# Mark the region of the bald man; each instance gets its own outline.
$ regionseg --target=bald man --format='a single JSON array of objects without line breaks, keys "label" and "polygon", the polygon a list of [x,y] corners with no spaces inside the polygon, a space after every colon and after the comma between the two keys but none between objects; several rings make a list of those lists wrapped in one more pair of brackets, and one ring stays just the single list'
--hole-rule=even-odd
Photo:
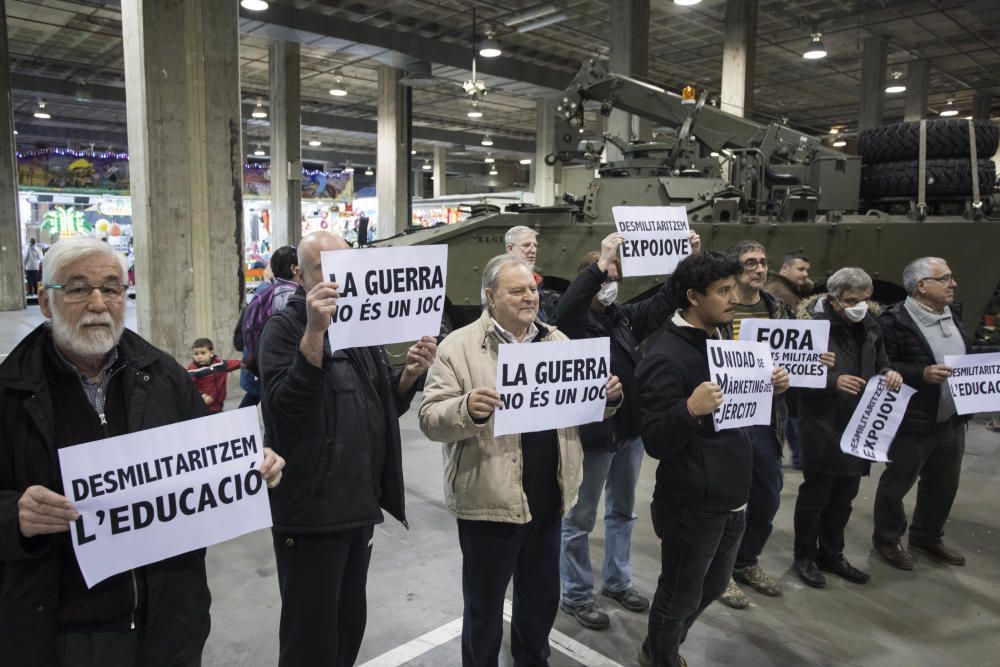
[{"label": "bald man", "polygon": [[338,285],[324,279],[320,255],[350,247],[340,236],[320,231],[304,238],[298,247],[299,273],[303,283],[284,308],[266,322],[257,348],[263,393],[263,409],[273,428],[272,447],[288,459],[282,493],[271,495],[273,538],[281,599],[279,667],[306,665],[354,665],[366,624],[366,578],[371,554],[374,525],[384,520],[383,509],[406,526],[398,416],[407,410],[419,380],[436,358],[435,338],[426,336],[408,349],[405,367],[395,372],[381,346],[332,351],[326,334],[338,301]]}]

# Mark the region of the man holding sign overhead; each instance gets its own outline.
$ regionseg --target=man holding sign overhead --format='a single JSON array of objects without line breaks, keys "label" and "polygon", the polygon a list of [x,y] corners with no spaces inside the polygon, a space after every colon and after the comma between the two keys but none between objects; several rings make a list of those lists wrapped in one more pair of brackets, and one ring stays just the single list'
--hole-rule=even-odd
[{"label": "man holding sign overhead", "polygon": [[[726,590],[743,533],[753,465],[752,447],[746,428],[716,430],[713,415],[724,404],[724,390],[709,374],[708,340],[721,339],[719,328],[731,323],[737,302],[736,279],[741,267],[736,260],[716,252],[703,252],[681,261],[668,284],[671,300],[681,306],[663,328],[647,341],[646,352],[636,371],[642,409],[642,436],[647,454],[659,460],[651,511],[654,529],[661,542],[661,572],[650,612],[648,634],[639,656],[640,665],[675,666],[685,664],[677,653],[689,629],[703,610]],[[788,388],[788,374],[776,367],[770,376],[774,394],[780,394]]]},{"label": "man holding sign overhead", "polygon": [[[588,385],[578,396],[583,401],[595,390],[604,394],[606,405],[616,405],[622,398],[621,384],[614,375],[601,382],[601,359],[566,359],[562,333],[538,321],[538,288],[529,265],[516,256],[504,255],[492,258],[483,271],[482,286],[487,305],[478,321],[451,333],[442,343],[438,361],[429,372],[420,411],[420,428],[429,439],[444,442],[444,490],[447,507],[458,518],[458,534],[463,556],[462,576],[464,609],[462,636],[462,663],[466,666],[496,666],[502,641],[504,596],[512,576],[514,588],[511,646],[515,665],[545,664],[550,652],[548,639],[560,598],[559,559],[561,517],[576,501],[581,478],[582,453],[577,427],[552,428],[547,421],[536,420],[538,430],[504,435],[495,413],[518,411],[513,393],[498,385],[498,360],[501,346],[546,347],[545,354],[552,361],[522,370],[517,366],[500,375],[501,384],[517,388],[541,385],[555,378],[570,375]],[[522,405],[526,411],[556,399],[554,394],[543,397],[540,389],[537,402],[529,396]],[[612,413],[614,408],[605,408],[604,417]]]},{"label": "man holding sign overhead", "polygon": [[[403,371],[394,373],[382,348],[377,346],[331,350],[330,327],[339,307],[341,285],[324,276],[323,263],[337,264],[341,252],[374,257],[374,250],[351,250],[340,236],[318,231],[302,239],[297,254],[304,281],[285,307],[267,321],[258,344],[258,363],[261,373],[264,412],[274,426],[272,445],[287,458],[286,481],[272,497],[273,537],[281,601],[279,665],[353,665],[360,648],[366,623],[366,581],[375,524],[383,522],[383,509],[405,524],[399,415],[408,409],[419,378],[436,359],[435,339],[426,335],[409,349]],[[333,326],[357,326],[339,321]]]}]

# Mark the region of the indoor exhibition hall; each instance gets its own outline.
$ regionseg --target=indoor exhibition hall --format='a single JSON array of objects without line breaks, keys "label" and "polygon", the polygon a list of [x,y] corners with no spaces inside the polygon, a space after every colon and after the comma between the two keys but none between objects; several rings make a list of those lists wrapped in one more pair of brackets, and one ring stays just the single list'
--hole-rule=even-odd
[{"label": "indoor exhibition hall", "polygon": [[3,667],[1000,667],[1000,164],[1000,2],[979,0],[0,0],[0,638]]}]

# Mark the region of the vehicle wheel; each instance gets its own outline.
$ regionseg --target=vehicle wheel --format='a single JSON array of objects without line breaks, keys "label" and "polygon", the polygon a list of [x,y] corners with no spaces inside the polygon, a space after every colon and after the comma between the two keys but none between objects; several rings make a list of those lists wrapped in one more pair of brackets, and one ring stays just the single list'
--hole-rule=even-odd
[{"label": "vehicle wheel", "polygon": [[[861,192],[864,199],[874,199],[882,197],[916,197],[918,193],[918,160],[864,164],[862,169]],[[969,159],[938,159],[926,161],[926,196],[931,197],[967,197],[972,195],[972,183]],[[980,159],[978,165],[980,195],[987,195],[992,189],[995,177],[995,163],[990,159]]]},{"label": "vehicle wheel", "polygon": [[[919,159],[919,122],[903,122],[863,131],[859,136],[858,151],[865,164],[899,161]],[[960,119],[935,119],[927,122],[927,159],[969,158],[970,152],[968,121]],[[1000,135],[1000,127],[988,121],[974,120],[978,158],[992,157],[996,152]]]}]

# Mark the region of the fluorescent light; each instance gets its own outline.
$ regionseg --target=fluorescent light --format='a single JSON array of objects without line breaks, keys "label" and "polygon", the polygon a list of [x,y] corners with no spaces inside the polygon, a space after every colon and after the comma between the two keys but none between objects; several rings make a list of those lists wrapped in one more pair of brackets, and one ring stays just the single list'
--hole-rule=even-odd
[{"label": "fluorescent light", "polygon": [[519,160],[519,164],[524,165],[529,165],[533,162],[530,158],[527,158]]},{"label": "fluorescent light", "polygon": [[258,144],[253,154],[258,157],[263,156],[266,154],[261,145],[259,144]]},{"label": "fluorescent light", "polygon": [[308,142],[309,147],[310,146],[317,147],[322,145],[322,142],[316,139],[313,139]]},{"label": "fluorescent light", "polygon": [[498,175],[498,172],[496,168],[494,167],[490,169],[489,174],[489,175],[494,176]]},{"label": "fluorescent light", "polygon": [[488,155],[485,159],[484,157],[484,163],[489,164],[495,163],[495,159],[492,155]]},{"label": "fluorescent light", "polygon": [[34,118],[46,120],[51,118],[51,115],[47,112],[45,110],[46,103],[40,99],[38,103],[38,108],[33,114]]},{"label": "fluorescent light", "polygon": [[374,173],[373,169],[369,166],[365,171],[364,173],[366,176],[370,176],[374,175]]},{"label": "fluorescent light", "polygon": [[714,151],[710,153],[710,157],[716,158],[720,157],[720,153]]},{"label": "fluorescent light", "polygon": [[480,45],[479,55],[485,58],[494,58],[501,55],[502,51],[497,41],[493,37],[492,33],[487,33],[487,37]]},{"label": "fluorescent light", "polygon": [[257,97],[256,105],[252,113],[251,112],[251,117],[257,119],[267,119],[267,113],[262,105],[262,96]]},{"label": "fluorescent light", "polygon": [[342,76],[338,75],[335,82],[334,86],[329,90],[329,94],[333,96],[340,97],[346,96],[348,93],[342,82]]},{"label": "fluorescent light", "polygon": [[892,80],[885,89],[885,92],[889,94],[896,94],[905,92],[907,88],[901,71],[896,70],[892,72]]},{"label": "fluorescent light", "polygon": [[501,21],[507,26],[511,26],[530,21],[555,13],[557,9],[553,4],[545,4],[516,14]]},{"label": "fluorescent light", "polygon": [[674,4],[681,6],[692,6],[700,3],[702,0],[674,0]]},{"label": "fluorescent light", "polygon": [[948,117],[957,116],[959,112],[957,109],[944,109],[939,114],[940,117]]},{"label": "fluorescent light", "polygon": [[424,170],[432,170],[432,166],[429,161],[430,160],[425,160],[422,166],[423,171]]},{"label": "fluorescent light", "polygon": [[834,147],[843,147],[847,145],[847,144],[846,140],[841,139],[837,139],[839,140],[833,142],[832,145]]},{"label": "fluorescent light", "polygon": [[566,20],[569,16],[564,12],[559,12],[559,13],[548,16],[532,22],[519,25],[516,29],[518,33],[525,33],[549,26]]},{"label": "fluorescent light", "polygon": [[483,114],[479,108],[477,102],[473,101],[471,109],[467,113],[467,117],[477,119],[482,118]]},{"label": "fluorescent light", "polygon": [[486,146],[493,146],[494,144],[493,140],[489,134],[486,134],[481,141],[481,145]]},{"label": "fluorescent light", "polygon": [[267,1],[263,0],[241,0],[240,5],[244,8],[250,11],[263,11],[267,9],[269,5]]},{"label": "fluorescent light", "polygon": [[895,94],[905,92],[907,88],[905,85],[896,85],[894,84],[886,87],[885,92],[891,94]]},{"label": "fluorescent light", "polygon": [[822,59],[828,55],[825,45],[821,39],[821,34],[817,32],[812,34],[812,38],[806,50],[803,54],[803,58],[811,60]]}]

